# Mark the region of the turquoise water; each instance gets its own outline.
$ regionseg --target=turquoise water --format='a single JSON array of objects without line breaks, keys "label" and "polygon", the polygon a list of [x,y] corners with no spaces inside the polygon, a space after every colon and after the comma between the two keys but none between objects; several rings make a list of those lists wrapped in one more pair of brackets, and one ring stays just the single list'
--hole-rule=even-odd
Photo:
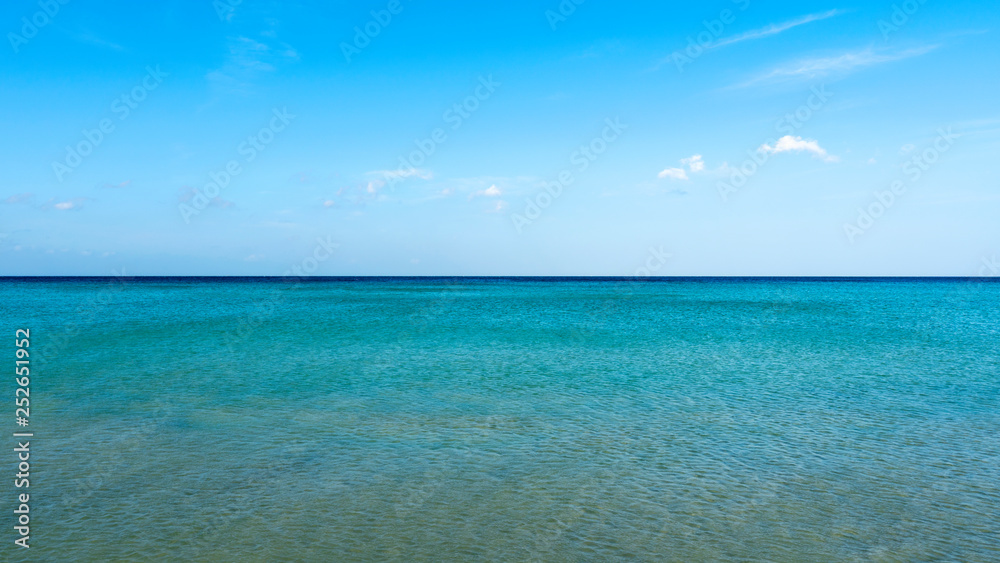
[{"label": "turquoise water", "polygon": [[[32,329],[32,549],[14,548],[10,525],[1,552],[5,560],[350,561],[535,560],[754,561],[1000,561],[1000,283],[949,281],[678,280],[665,282],[460,280],[285,281],[0,281],[0,327]],[[1,506],[9,516],[16,491],[7,477]],[[1,466],[12,476],[15,462],[9,449]]]}]

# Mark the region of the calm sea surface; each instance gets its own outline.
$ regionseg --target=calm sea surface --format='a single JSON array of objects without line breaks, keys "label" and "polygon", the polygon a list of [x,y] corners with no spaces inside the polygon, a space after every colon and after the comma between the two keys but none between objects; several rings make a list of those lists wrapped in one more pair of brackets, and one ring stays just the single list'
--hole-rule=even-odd
[{"label": "calm sea surface", "polygon": [[[0,505],[6,515],[0,559],[44,561],[340,561],[606,561],[1000,561],[1000,283],[953,280],[676,280],[660,282],[424,279],[289,282],[253,280],[0,280],[0,326],[8,335],[8,363],[14,365],[14,329],[31,330],[31,552],[13,546],[14,438],[6,438]],[[14,432],[13,377],[4,383],[9,431]]]}]

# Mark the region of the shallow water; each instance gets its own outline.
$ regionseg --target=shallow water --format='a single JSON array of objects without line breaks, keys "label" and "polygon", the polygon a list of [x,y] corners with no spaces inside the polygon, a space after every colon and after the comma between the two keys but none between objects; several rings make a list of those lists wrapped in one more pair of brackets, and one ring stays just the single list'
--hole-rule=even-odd
[{"label": "shallow water", "polygon": [[[386,280],[301,282],[246,280],[0,281],[0,327],[32,329],[32,560],[368,561],[499,560],[1000,561],[1000,284],[957,280],[679,280],[674,281]],[[3,558],[28,561],[9,528]],[[2,507],[9,512],[16,490],[8,479]],[[1,465],[14,475],[13,454]]]}]

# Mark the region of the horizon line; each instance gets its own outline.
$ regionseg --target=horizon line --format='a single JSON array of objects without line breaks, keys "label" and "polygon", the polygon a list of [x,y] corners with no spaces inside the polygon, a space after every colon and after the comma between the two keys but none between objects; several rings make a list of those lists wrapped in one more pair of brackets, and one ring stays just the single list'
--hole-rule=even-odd
[{"label": "horizon line", "polygon": [[643,281],[728,280],[789,280],[812,281],[835,280],[839,281],[890,280],[955,280],[1000,281],[1000,276],[969,276],[944,275],[926,276],[900,275],[695,275],[660,276],[598,276],[576,275],[426,275],[422,276],[406,275],[359,275],[307,276],[252,275],[47,275],[0,275],[0,280],[44,280],[49,281],[68,280],[272,280],[345,281],[408,280],[501,280],[524,281]]}]

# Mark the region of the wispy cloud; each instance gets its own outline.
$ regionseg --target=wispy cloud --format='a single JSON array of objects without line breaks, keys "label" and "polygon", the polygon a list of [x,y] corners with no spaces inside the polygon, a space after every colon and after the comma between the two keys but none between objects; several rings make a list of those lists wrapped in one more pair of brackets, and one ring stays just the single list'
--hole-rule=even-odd
[{"label": "wispy cloud", "polygon": [[229,39],[229,63],[241,69],[268,71],[274,70],[274,66],[264,59],[270,58],[272,50],[267,44],[257,41],[251,38],[241,36]]},{"label": "wispy cloud", "polygon": [[502,191],[498,188],[496,184],[492,184],[491,186],[483,190],[477,191],[469,195],[470,200],[475,197],[499,197],[502,195]]},{"label": "wispy cloud", "polygon": [[236,91],[243,91],[249,88],[251,82],[261,74],[275,71],[278,65],[284,62],[299,60],[299,56],[296,50],[286,43],[266,39],[262,42],[248,36],[227,37],[227,54],[223,66],[208,73],[206,77],[210,83]]},{"label": "wispy cloud", "polygon": [[86,32],[77,36],[77,39],[83,42],[102,47],[118,51],[123,51],[126,49],[120,45],[102,38],[90,32]]},{"label": "wispy cloud", "polygon": [[621,41],[613,40],[604,40],[589,47],[576,57],[582,59],[599,57],[606,54],[622,54],[627,50]]},{"label": "wispy cloud", "polygon": [[45,210],[52,209],[64,211],[79,209],[84,205],[88,198],[75,198],[63,201],[57,201],[53,198],[42,205],[41,209]]},{"label": "wispy cloud", "polygon": [[2,201],[2,203],[9,204],[27,203],[33,199],[34,195],[30,193],[21,193],[10,196]]},{"label": "wispy cloud", "polygon": [[493,182],[488,188],[471,193],[468,198],[470,201],[480,197],[493,199],[493,203],[484,211],[487,213],[501,213],[508,207],[508,203],[502,199],[498,199],[503,195],[503,191]]},{"label": "wispy cloud", "polygon": [[426,180],[429,180],[433,178],[433,173],[429,170],[413,168],[406,168],[408,169],[385,170],[379,170],[368,172],[367,175],[382,178],[396,178],[403,179],[411,177],[415,177]]},{"label": "wispy cloud", "polygon": [[925,54],[937,48],[940,45],[930,45],[907,50],[892,52],[879,52],[871,48],[858,51],[849,52],[834,56],[803,59],[794,62],[771,70],[737,86],[742,87],[763,83],[778,82],[799,79],[813,79],[834,74],[844,75],[858,69],[897,61]]},{"label": "wispy cloud", "polygon": [[425,180],[429,180],[433,179],[433,173],[428,170],[413,168],[407,169],[385,170],[372,171],[365,174],[369,177],[365,190],[368,194],[375,194],[388,183],[393,184],[397,181],[413,177]]},{"label": "wispy cloud", "polygon": [[842,14],[843,10],[834,9],[826,12],[811,14],[781,23],[773,24],[757,29],[748,31],[737,35],[722,39],[710,45],[710,48],[716,48],[747,40],[758,39],[778,34],[792,28],[816,21],[822,20]]},{"label": "wispy cloud", "polygon": [[1000,119],[996,118],[984,118],[982,119],[976,119],[958,122],[954,124],[955,129],[961,130],[963,135],[993,135],[1000,132]]}]

